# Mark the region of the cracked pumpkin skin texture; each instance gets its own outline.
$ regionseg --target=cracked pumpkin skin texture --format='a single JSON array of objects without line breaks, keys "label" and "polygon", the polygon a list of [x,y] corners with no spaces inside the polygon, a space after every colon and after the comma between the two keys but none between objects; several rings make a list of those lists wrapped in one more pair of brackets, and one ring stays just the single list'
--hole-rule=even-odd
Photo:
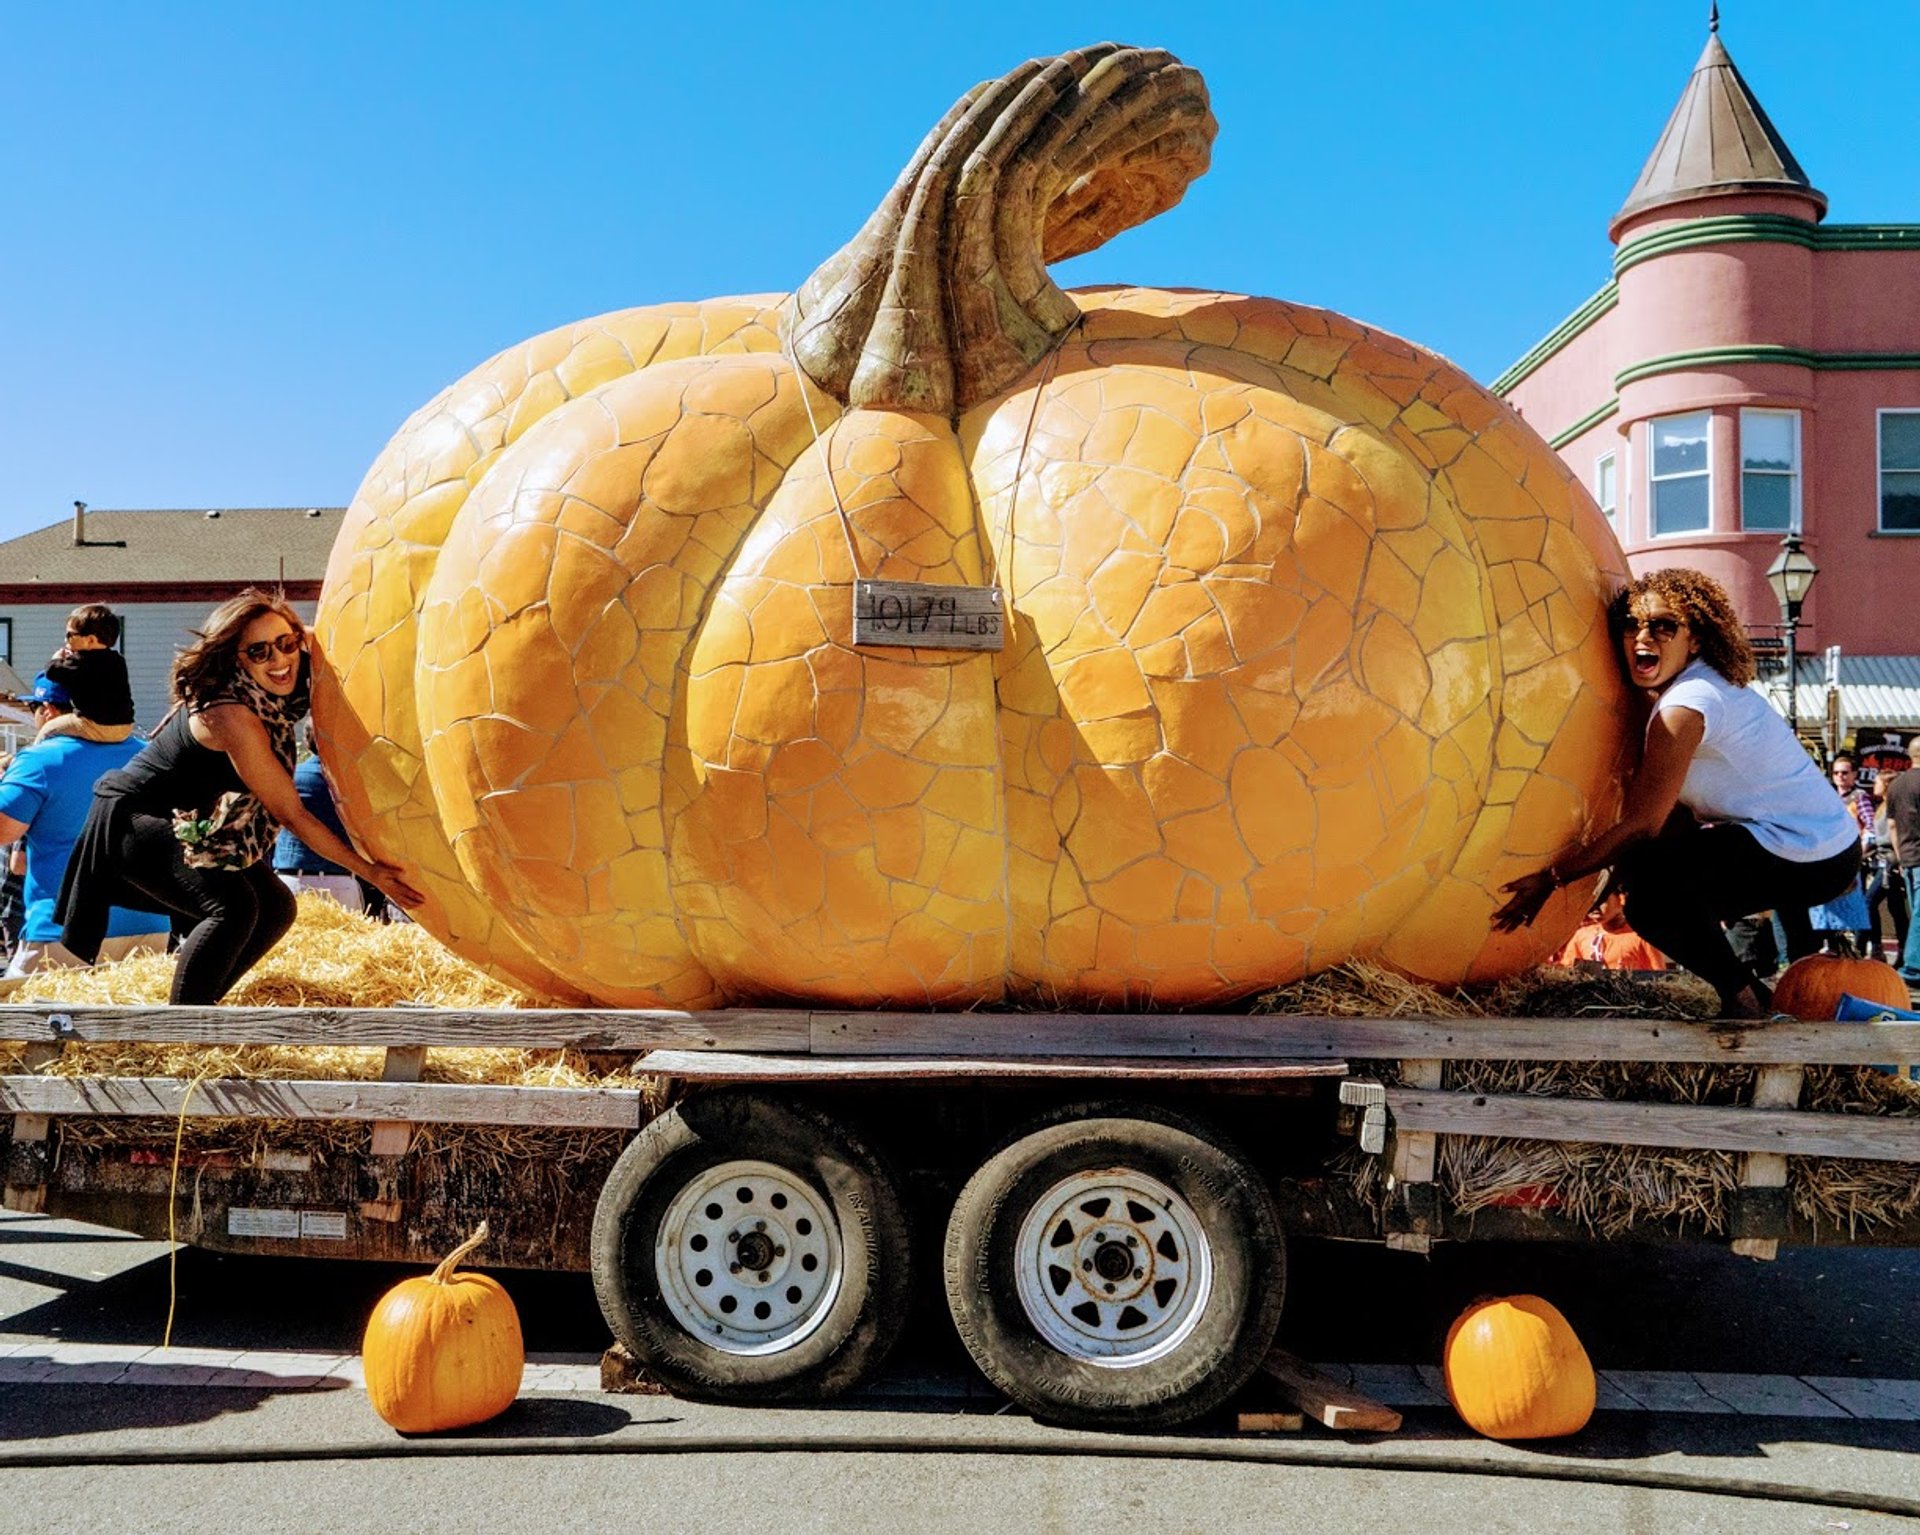
[{"label": "cracked pumpkin skin texture", "polygon": [[[1618,813],[1631,717],[1603,614],[1625,563],[1598,510],[1554,454],[1501,403],[1440,358],[1332,313],[1278,301],[1182,290],[1078,290],[1084,320],[1050,359],[957,418],[843,405],[799,378],[781,347],[782,298],[728,299],[627,311],[546,334],[496,357],[410,419],[368,475],[336,545],[320,607],[316,720],[345,821],[369,853],[401,863],[430,899],[418,917],[458,952],[548,999],[704,1007],[762,1000],[918,1007],[1023,998],[1063,1005],[1206,1005],[1360,958],[1443,984],[1531,968],[1559,946],[1586,906],[1585,886],[1559,892],[1530,930],[1491,932],[1499,888]],[[851,647],[851,583],[861,577],[1005,586],[1014,615],[1001,653]]]}]

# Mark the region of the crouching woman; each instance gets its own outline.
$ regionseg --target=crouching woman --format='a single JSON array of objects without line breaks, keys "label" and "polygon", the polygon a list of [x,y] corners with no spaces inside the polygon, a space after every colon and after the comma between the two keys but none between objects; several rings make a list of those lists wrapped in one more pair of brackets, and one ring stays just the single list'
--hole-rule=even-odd
[{"label": "crouching woman", "polygon": [[178,950],[170,998],[174,1004],[215,1004],[282,937],[294,919],[295,898],[272,872],[269,858],[279,825],[288,826],[309,846],[412,908],[422,899],[394,866],[369,861],[304,808],[292,778],[297,724],[309,709],[310,663],[304,626],[283,599],[250,589],[215,609],[197,639],[176,657],[172,673],[173,707],[146,747],[125,767],[102,777],[61,890],[58,909],[65,946],[89,962],[101,943],[107,911],[116,904],[167,910],[185,934]]},{"label": "crouching woman", "polygon": [[1634,580],[1610,604],[1609,615],[1626,681],[1645,696],[1650,707],[1641,766],[1629,786],[1622,819],[1541,869],[1504,887],[1512,896],[1492,919],[1504,931],[1531,923],[1554,888],[1611,866],[1627,890],[1625,918],[1645,940],[1716,987],[1723,1017],[1763,1016],[1771,1009],[1768,988],[1735,956],[1721,923],[1769,909],[1778,910],[1787,932],[1790,960],[1813,950],[1808,908],[1851,888],[1861,863],[1860,827],[1781,718],[1747,685],[1755,676],[1751,649],[1724,589],[1699,571],[1667,568]]}]

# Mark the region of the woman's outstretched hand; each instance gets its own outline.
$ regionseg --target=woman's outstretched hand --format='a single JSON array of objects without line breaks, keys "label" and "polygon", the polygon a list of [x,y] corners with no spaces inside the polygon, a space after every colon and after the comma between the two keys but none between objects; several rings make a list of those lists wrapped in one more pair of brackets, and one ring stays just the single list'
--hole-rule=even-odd
[{"label": "woman's outstretched hand", "polygon": [[1530,926],[1557,886],[1550,870],[1541,870],[1503,885],[1502,890],[1511,893],[1511,898],[1492,915],[1491,924],[1500,932],[1511,932],[1522,926]]},{"label": "woman's outstretched hand", "polygon": [[412,910],[423,904],[426,896],[405,881],[400,866],[376,861],[371,863],[365,877],[405,909]]}]

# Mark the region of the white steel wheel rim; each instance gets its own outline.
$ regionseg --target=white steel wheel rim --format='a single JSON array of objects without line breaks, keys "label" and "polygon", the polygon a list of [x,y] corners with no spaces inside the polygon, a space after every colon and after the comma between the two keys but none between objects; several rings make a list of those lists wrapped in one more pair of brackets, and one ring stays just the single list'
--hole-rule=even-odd
[{"label": "white steel wheel rim", "polygon": [[1165,1357],[1183,1345],[1200,1322],[1210,1297],[1214,1268],[1210,1242],[1193,1208],[1167,1184],[1133,1168],[1108,1168],[1077,1173],[1059,1181],[1034,1202],[1019,1229],[1014,1253],[1017,1294],[1031,1324],[1048,1344],[1074,1359],[1109,1368],[1135,1368]]},{"label": "white steel wheel rim", "polygon": [[692,1336],[722,1352],[744,1356],[774,1354],[796,1346],[823,1323],[839,1294],[843,1272],[840,1235],[830,1207],[817,1191],[780,1166],[762,1161],[734,1160],[705,1169],[689,1180],[665,1211],[655,1242],[655,1264],[662,1297],[673,1318]]}]

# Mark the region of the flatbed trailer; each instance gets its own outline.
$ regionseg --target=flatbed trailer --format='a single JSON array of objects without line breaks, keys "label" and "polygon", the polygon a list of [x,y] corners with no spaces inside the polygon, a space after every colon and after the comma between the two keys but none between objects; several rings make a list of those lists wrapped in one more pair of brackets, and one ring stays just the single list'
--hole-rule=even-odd
[{"label": "flatbed trailer", "polygon": [[[1920,1213],[1855,1230],[1813,1225],[1790,1206],[1786,1158],[1807,1155],[1920,1165],[1920,1118],[1799,1109],[1806,1069],[1920,1060],[1920,1023],[1687,1022],[1642,1018],[1448,1020],[1227,1014],[920,1013],[791,1009],[669,1011],[180,1008],[29,1003],[0,1006],[0,1040],[25,1042],[24,1070],[0,1078],[7,1202],[224,1251],[432,1262],[485,1217],[495,1264],[590,1271],[613,1333],[674,1390],[721,1400],[791,1400],[841,1391],[873,1369],[905,1325],[915,1269],[940,1272],[960,1336],[989,1378],[1038,1414],[1090,1426],[1174,1424],[1209,1409],[1244,1384],[1270,1346],[1284,1296],[1287,1235],[1363,1240],[1421,1253],[1442,1240],[1600,1239],[1549,1207],[1451,1212],[1435,1180],[1442,1137],[1475,1136],[1721,1151],[1736,1155],[1739,1178],[1723,1233],[1680,1221],[1635,1228],[1635,1237],[1720,1242],[1763,1260],[1786,1244],[1920,1246]],[[1446,1090],[1448,1061],[1656,1063],[1753,1067],[1745,1104],[1705,1105]],[[47,1069],[69,1046],[105,1044],[368,1046],[385,1051],[378,1081],[56,1075]],[[498,1086],[424,1079],[430,1053],[481,1047],[581,1050],[671,1088]],[[1381,1160],[1380,1197],[1364,1200],[1328,1159],[1353,1145]],[[181,1117],[231,1121],[231,1144],[173,1152]],[[447,1148],[475,1126],[519,1143],[460,1157]],[[77,1119],[126,1127],[110,1138],[59,1133]]]}]

